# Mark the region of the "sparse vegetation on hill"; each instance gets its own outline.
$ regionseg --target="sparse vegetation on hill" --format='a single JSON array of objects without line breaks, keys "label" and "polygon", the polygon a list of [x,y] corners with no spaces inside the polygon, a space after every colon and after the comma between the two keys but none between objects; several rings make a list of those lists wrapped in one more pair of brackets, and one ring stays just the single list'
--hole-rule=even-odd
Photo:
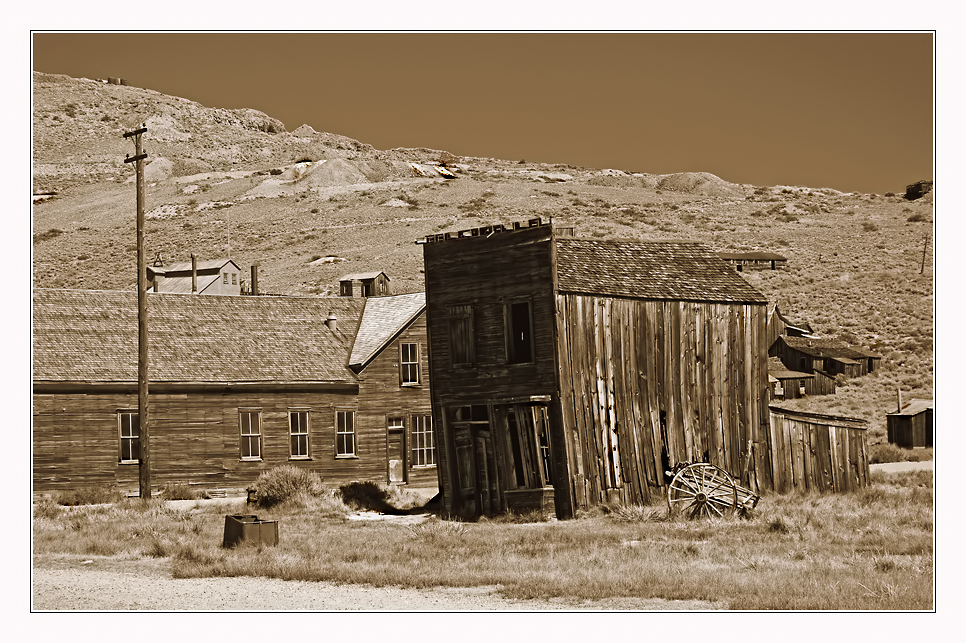
[{"label": "sparse vegetation on hill", "polygon": [[[135,283],[133,168],[122,161],[134,149],[122,134],[146,122],[148,255],[159,253],[168,261],[187,261],[191,253],[209,259],[229,255],[243,267],[259,261],[259,288],[265,292],[296,295],[330,294],[342,273],[385,270],[397,293],[423,289],[421,248],[413,242],[430,234],[540,217],[574,229],[577,236],[699,240],[720,251],[773,251],[789,257],[787,270],[742,273],[789,317],[807,321],[823,336],[839,336],[883,354],[881,368],[869,376],[843,383],[837,394],[785,403],[791,408],[869,419],[871,445],[885,440],[885,413],[895,409],[896,387],[907,397],[933,397],[933,267],[931,257],[932,196],[908,202],[903,185],[887,196],[844,193],[821,187],[737,185],[705,172],[659,174],[457,156],[423,147],[381,151],[363,143],[303,125],[293,130],[255,110],[220,110],[142,88],[34,73],[33,158],[34,193],[47,193],[33,208],[33,284],[37,287],[124,289]],[[432,173],[438,163],[450,167],[456,179]]]}]

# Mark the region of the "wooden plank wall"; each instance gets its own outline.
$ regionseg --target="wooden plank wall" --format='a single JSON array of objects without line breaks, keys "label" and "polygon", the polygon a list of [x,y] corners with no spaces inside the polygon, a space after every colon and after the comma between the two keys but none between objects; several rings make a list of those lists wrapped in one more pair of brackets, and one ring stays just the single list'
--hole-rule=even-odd
[{"label": "wooden plank wall", "polygon": [[[412,415],[423,415],[430,416],[432,412],[430,392],[428,345],[426,333],[426,317],[424,312],[360,372],[360,390],[358,406],[357,429],[367,434],[377,435],[381,430],[385,435],[389,415],[397,415],[405,418],[406,476],[408,484],[433,485],[438,483],[436,467],[413,467],[411,461],[411,447]],[[400,381],[400,343],[415,343],[419,344],[420,382],[418,386],[401,386]]]},{"label": "wooden plank wall", "polygon": [[[290,392],[240,393],[225,394],[210,392],[186,394],[151,394],[150,405],[152,484],[159,486],[174,483],[196,484],[208,488],[244,489],[264,470],[286,463],[318,472],[326,483],[387,479],[385,417],[374,423],[361,416],[357,394],[331,392],[309,393]],[[33,414],[33,479],[35,491],[48,491],[97,484],[117,485],[124,490],[138,489],[138,464],[119,464],[117,409],[137,409],[137,394],[69,394],[35,394]],[[253,462],[240,460],[238,410],[244,406],[262,409],[262,460]],[[310,460],[289,460],[288,408],[310,408]],[[356,409],[357,458],[339,459],[335,458],[335,411],[339,409]]]},{"label": "wooden plank wall", "polygon": [[834,376],[819,370],[813,370],[814,377],[805,379],[805,391],[806,395],[827,395],[834,394],[836,390],[836,382]]},{"label": "wooden plank wall", "polygon": [[[567,448],[571,458],[572,483],[578,507],[612,501],[645,503],[665,485],[663,472],[678,462],[707,460],[725,469],[744,482],[748,440],[768,439],[757,434],[767,418],[766,306],[693,302],[646,301],[561,293],[557,295],[558,339],[563,425],[569,428]],[[771,471],[760,471],[759,479],[771,480]],[[761,458],[758,466],[767,466],[768,458]]]},{"label": "wooden plank wall", "polygon": [[772,407],[770,428],[771,434],[770,458],[776,463],[775,490],[781,492],[796,490],[830,492],[854,491],[868,484],[869,466],[865,441],[866,430],[862,421],[814,414],[799,414]]},{"label": "wooden plank wall", "polygon": [[[432,243],[423,245],[428,319],[427,331],[432,357],[430,364],[434,426],[439,429],[437,446],[440,487],[445,511],[459,513],[459,487],[453,429],[445,424],[443,407],[461,404],[485,405],[522,396],[557,396],[554,344],[554,315],[552,258],[550,225],[480,236]],[[504,304],[524,299],[530,301],[534,343],[534,362],[525,364],[506,364]],[[452,368],[450,357],[447,309],[452,306],[472,306],[476,362],[475,366]],[[566,453],[554,443],[554,466],[566,471]],[[551,422],[555,422],[556,412],[551,409]]]}]

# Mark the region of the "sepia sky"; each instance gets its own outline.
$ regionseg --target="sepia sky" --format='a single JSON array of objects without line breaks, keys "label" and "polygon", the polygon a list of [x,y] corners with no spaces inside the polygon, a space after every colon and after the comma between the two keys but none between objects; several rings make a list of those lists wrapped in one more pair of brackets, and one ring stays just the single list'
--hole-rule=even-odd
[{"label": "sepia sky", "polygon": [[314,129],[348,136],[378,148],[425,147],[446,150],[458,155],[565,164],[659,174],[704,170],[732,182],[759,185],[798,185],[868,193],[903,192],[908,183],[933,177],[933,33],[293,33],[64,33],[33,33],[32,70],[88,78],[122,77],[132,85],[193,100],[209,107],[254,108],[282,121],[290,131],[305,123]]}]

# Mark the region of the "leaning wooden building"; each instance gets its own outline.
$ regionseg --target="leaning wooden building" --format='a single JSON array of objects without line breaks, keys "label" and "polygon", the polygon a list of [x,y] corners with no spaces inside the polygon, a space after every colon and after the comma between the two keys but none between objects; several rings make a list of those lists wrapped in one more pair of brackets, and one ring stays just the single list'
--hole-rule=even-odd
[{"label": "leaning wooden building", "polygon": [[[158,488],[178,482],[204,489],[243,490],[262,472],[283,463],[318,472],[327,483],[366,480],[435,484],[435,455],[430,412],[424,297],[422,293],[375,298],[234,297],[149,293],[149,417],[152,482]],[[90,485],[109,485],[128,491],[138,489],[137,309],[135,292],[123,291],[37,290],[33,294],[33,490],[40,492]]]},{"label": "leaning wooden building", "polygon": [[766,328],[767,300],[712,251],[699,243],[591,240],[561,235],[538,219],[508,227],[496,226],[425,238],[424,253],[434,419],[438,428],[440,485],[446,510],[466,517],[528,507],[555,510],[558,517],[571,517],[577,509],[608,502],[646,503],[666,485],[665,472],[679,462],[710,461],[746,484],[752,471],[759,486],[771,489],[773,476],[767,441],[769,425]]}]

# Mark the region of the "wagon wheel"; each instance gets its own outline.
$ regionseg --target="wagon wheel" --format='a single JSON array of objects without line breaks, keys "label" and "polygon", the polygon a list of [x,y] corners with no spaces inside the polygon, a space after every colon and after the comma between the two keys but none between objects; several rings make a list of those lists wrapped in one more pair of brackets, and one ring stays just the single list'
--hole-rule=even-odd
[{"label": "wagon wheel", "polygon": [[737,508],[737,489],[734,481],[728,473],[716,466],[704,463],[696,463],[683,468],[674,476],[668,489],[668,505],[671,516],[682,515],[691,518],[704,516],[711,517],[723,517],[726,513],[733,514]]}]

